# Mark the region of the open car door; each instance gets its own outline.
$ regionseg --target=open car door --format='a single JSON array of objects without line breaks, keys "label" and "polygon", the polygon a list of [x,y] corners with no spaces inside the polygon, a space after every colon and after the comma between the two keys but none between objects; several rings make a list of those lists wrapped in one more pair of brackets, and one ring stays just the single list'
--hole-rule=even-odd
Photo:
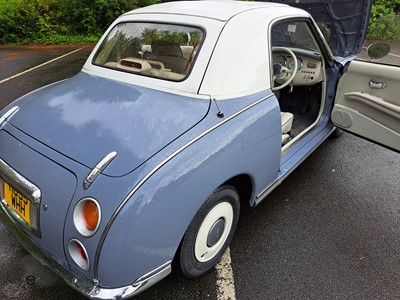
[{"label": "open car door", "polygon": [[340,80],[337,90],[334,106],[331,117],[333,123],[338,127],[362,137],[400,152],[400,67],[373,63],[362,61],[352,61]]}]

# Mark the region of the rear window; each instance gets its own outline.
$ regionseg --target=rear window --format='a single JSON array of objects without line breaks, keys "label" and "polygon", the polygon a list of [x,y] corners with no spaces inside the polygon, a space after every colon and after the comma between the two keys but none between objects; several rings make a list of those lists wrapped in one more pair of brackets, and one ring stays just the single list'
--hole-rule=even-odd
[{"label": "rear window", "polygon": [[176,81],[182,81],[187,75],[191,69],[204,35],[202,30],[198,28],[179,25],[152,23],[120,23],[107,36],[94,57],[93,63],[99,66],[150,77]]}]

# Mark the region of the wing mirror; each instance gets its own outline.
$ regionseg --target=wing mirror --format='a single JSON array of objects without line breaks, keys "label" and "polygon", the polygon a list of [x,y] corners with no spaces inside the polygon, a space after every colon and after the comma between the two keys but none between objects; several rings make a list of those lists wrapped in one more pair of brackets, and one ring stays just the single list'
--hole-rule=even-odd
[{"label": "wing mirror", "polygon": [[375,42],[369,46],[367,51],[368,55],[371,59],[378,59],[382,58],[386,56],[390,53],[390,47],[387,43],[379,42]]}]

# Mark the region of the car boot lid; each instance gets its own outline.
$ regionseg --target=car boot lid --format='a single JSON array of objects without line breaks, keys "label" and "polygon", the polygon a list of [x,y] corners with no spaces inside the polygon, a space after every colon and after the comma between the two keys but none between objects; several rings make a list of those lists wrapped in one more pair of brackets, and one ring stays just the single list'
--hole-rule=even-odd
[{"label": "car boot lid", "polygon": [[210,100],[195,99],[127,84],[82,73],[69,80],[38,90],[19,99],[14,104],[20,107],[19,111],[9,120],[10,124],[42,143],[93,170],[110,153],[115,154],[106,169],[100,168],[103,174],[111,176],[123,176],[139,166],[171,142],[201,121],[208,111]]}]

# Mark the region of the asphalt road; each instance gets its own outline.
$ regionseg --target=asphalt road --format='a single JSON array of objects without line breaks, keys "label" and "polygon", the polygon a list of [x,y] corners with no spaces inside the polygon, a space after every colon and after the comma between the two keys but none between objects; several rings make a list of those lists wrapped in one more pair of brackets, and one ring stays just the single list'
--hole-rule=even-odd
[{"label": "asphalt road", "polygon": [[[230,249],[236,299],[400,299],[400,155],[346,133],[338,139],[328,139],[262,203],[256,209],[243,209],[236,235]],[[2,224],[0,224],[0,299],[28,299],[32,300],[47,299],[85,299],[70,288],[51,272],[39,264],[18,245]],[[51,82],[69,77],[78,72],[89,52],[90,46],[55,62],[0,84],[0,109],[25,93]],[[197,280],[187,280],[175,268],[172,274],[159,284],[140,295],[137,299],[225,299],[218,288],[216,270]],[[0,48],[0,82],[10,76],[77,48],[75,47],[42,49]],[[25,278],[33,275],[37,282],[32,285],[27,284]]]},{"label": "asphalt road", "polygon": [[[400,66],[400,41],[385,41],[390,47],[390,54],[385,57],[380,59],[376,59],[375,62],[388,64]],[[370,61],[370,59],[367,54],[367,50],[370,45],[377,41],[366,41],[363,48],[361,52],[358,56],[361,59],[368,61]]]}]

